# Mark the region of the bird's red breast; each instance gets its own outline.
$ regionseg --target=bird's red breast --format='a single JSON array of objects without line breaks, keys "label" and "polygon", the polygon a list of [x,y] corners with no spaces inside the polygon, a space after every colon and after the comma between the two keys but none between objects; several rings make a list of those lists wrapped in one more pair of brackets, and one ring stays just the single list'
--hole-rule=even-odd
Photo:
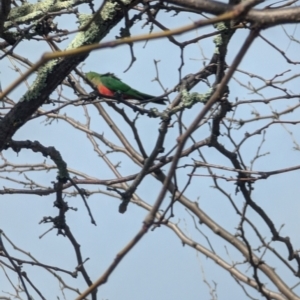
[{"label": "bird's red breast", "polygon": [[110,96],[112,97],[114,96],[114,92],[110,90],[104,86],[102,85],[98,85],[98,89],[99,93],[106,96]]}]

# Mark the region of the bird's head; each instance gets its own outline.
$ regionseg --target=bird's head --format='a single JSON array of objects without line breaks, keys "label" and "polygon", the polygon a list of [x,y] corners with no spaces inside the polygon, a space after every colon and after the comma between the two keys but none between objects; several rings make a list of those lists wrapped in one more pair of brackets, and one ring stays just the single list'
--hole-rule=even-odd
[{"label": "bird's head", "polygon": [[102,75],[95,72],[88,72],[86,73],[85,74],[86,78],[90,81],[95,84],[97,84],[97,81],[99,81],[101,76]]}]

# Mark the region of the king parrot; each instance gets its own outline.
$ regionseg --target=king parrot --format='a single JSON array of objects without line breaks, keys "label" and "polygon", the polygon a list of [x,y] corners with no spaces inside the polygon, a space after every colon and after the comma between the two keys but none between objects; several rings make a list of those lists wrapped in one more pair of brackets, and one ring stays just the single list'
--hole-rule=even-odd
[{"label": "king parrot", "polygon": [[[151,95],[140,92],[132,88],[128,85],[124,83],[117,77],[114,74],[110,73],[103,74],[99,74],[95,72],[89,72],[85,74],[88,79],[98,88],[99,93],[105,96],[111,96],[111,97],[115,96],[115,93],[120,93],[124,99],[132,99],[141,101],[156,98],[156,97]],[[168,99],[162,98],[152,102],[159,104],[166,104],[163,102]]]}]

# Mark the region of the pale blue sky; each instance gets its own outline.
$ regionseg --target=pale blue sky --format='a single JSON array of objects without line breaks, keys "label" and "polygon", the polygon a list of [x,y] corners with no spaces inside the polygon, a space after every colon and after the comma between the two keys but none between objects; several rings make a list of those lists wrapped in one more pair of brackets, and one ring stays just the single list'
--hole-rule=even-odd
[{"label": "pale blue sky", "polygon": [[[104,286],[98,289],[99,299],[163,300],[167,299],[180,300],[212,299],[207,286],[203,281],[202,268],[206,279],[212,287],[217,283],[216,291],[219,299],[243,299],[246,295],[229,274],[202,255],[187,246],[183,247],[175,234],[165,227],[161,227],[149,232],[123,260]],[[85,265],[92,281],[96,280],[112,262],[115,256],[139,230],[147,212],[132,203],[124,215],[118,213],[119,200],[101,194],[96,194],[87,198],[98,226],[92,226],[81,198],[68,198],[69,205],[78,208],[78,212],[68,211],[67,222],[81,246],[83,258],[91,258]],[[51,226],[37,224],[45,216],[55,216],[58,210],[52,206],[56,196],[42,197],[27,195],[4,195],[0,201],[0,227],[13,242],[45,264],[54,265],[73,271],[76,265],[75,254],[67,239],[57,235],[55,230],[39,240],[39,236]],[[123,73],[130,61],[129,46],[124,46],[92,52],[85,62],[82,71],[113,72],[125,82],[146,93],[159,95],[163,93],[158,84],[150,81],[156,76],[153,60],[161,60],[158,66],[161,81],[166,88],[171,89],[178,83],[179,49],[165,39],[135,45],[134,50],[137,60],[128,72]],[[62,120],[47,126],[38,119],[28,123],[15,134],[14,140],[37,140],[45,146],[54,146],[62,155],[69,167],[102,179],[113,178],[112,174],[93,150],[84,133],[76,131]],[[300,247],[300,238],[296,229],[299,225],[299,170],[291,173],[272,177],[267,180],[259,181],[254,185],[253,198],[270,216],[278,229],[283,223],[282,236],[288,235],[296,249]],[[235,233],[239,220],[228,201],[213,187],[212,179],[204,177],[195,177],[185,194],[193,201],[198,201],[201,208],[227,230]],[[270,152],[255,163],[254,170],[269,171],[299,164],[300,152],[293,150],[292,139],[282,125],[276,124],[269,129],[261,153]],[[288,78],[297,71],[295,66],[286,64],[285,60],[264,42],[258,38],[239,67],[269,79],[287,70],[293,70],[279,79]],[[203,62],[200,46],[206,58],[210,58],[214,45],[210,37],[187,47],[185,51],[185,64],[182,71],[183,75],[199,71]],[[46,299],[62,298],[57,281],[45,271],[37,267],[25,266],[22,268],[41,290]],[[235,118],[251,119],[255,116],[251,113],[254,107],[263,115],[270,115],[272,110],[282,110],[297,103],[299,99],[274,101],[271,105],[256,104],[239,107]],[[187,236],[208,247],[206,240],[194,227],[193,220],[177,203],[174,207],[175,216],[171,221],[177,223]],[[159,120],[140,116],[138,122],[138,128],[147,152],[151,152],[158,134]],[[281,26],[261,33],[296,60],[299,52],[298,45],[285,38]],[[201,230],[210,237],[210,241],[224,259],[230,262],[244,261],[242,257],[230,245],[216,237],[204,226],[199,226]],[[35,62],[48,48],[44,42],[25,42],[18,46],[15,52]],[[149,204],[154,203],[161,186],[155,179],[145,178],[136,193]],[[4,156],[13,163],[51,162],[40,154],[24,150],[17,155],[11,151],[5,151]],[[120,145],[92,105],[87,107],[92,119],[91,128]],[[190,24],[190,15],[184,13],[172,18],[172,13],[161,14],[159,19],[170,28]],[[230,44],[226,61],[230,64],[244,41],[248,31],[241,28],[235,35]],[[114,163],[122,162],[119,170],[123,176],[139,171],[138,167],[134,165],[124,155],[116,153],[109,156]],[[263,136],[257,135],[242,146],[245,162],[249,167]],[[261,98],[254,95],[232,80],[230,84],[230,101]],[[0,78],[3,89],[20,75],[10,69],[9,60],[1,60],[0,65]],[[31,178],[48,187],[56,178],[56,170],[48,172],[28,173]],[[208,162],[231,167],[230,163],[211,148],[201,148]],[[252,122],[234,132],[236,140],[240,141],[246,132],[251,133],[271,121]],[[220,180],[220,184],[231,194],[238,207],[242,208],[243,200],[240,194],[235,195],[234,183]],[[257,215],[250,210],[246,214],[257,226],[263,236],[270,237],[269,230]],[[297,282],[286,269],[268,254],[269,262],[292,284]],[[87,287],[80,275],[78,279],[59,273],[67,283],[84,291]],[[183,120],[187,126],[202,108],[201,103],[184,113]],[[83,110],[78,107],[64,109],[67,115],[84,122]],[[166,150],[171,149],[176,143],[178,131],[174,126],[167,137]],[[208,27],[176,38],[183,41],[214,30]],[[193,134],[197,141],[209,136],[209,127],[205,125]],[[13,289],[0,271],[1,296]],[[245,84],[251,81],[257,88],[263,83],[235,72],[235,76]],[[27,87],[23,84],[8,96],[17,101],[24,93]],[[180,188],[186,184],[188,169],[179,169]],[[132,30],[132,35],[148,31],[148,27],[143,30],[141,21]],[[299,141],[298,125],[287,125],[288,130],[293,130],[295,140]],[[124,127],[125,132],[129,130],[112,110],[108,108],[112,118]],[[299,94],[299,80],[295,79],[288,87]],[[104,40],[114,40],[123,21]],[[294,25],[283,27],[291,34],[296,30],[295,36],[299,36],[299,29]],[[247,230],[247,237],[258,246],[258,241],[251,230]],[[208,90],[203,83],[194,88],[195,92],[204,93]],[[263,93],[266,98],[280,93],[269,88]],[[300,112],[296,111],[283,119],[298,120]],[[65,289],[65,299],[74,299],[76,294]],[[18,187],[13,183],[1,179],[1,185],[7,187]],[[285,259],[287,255],[286,248],[275,244]],[[247,289],[254,298],[262,299],[256,291]],[[12,256],[21,256],[13,250],[4,241]],[[226,137],[220,137],[221,141],[232,150]],[[90,186],[91,190],[106,189],[102,186]],[[76,98],[69,90],[65,95],[71,99]],[[190,159],[184,158],[179,164],[191,163]],[[136,146],[130,132],[126,137]],[[198,169],[195,174],[207,174],[204,170]],[[62,49],[68,44],[69,40],[59,45]],[[75,24],[69,22],[69,29],[74,29]],[[170,201],[167,195],[163,208]],[[177,93],[172,93],[169,98],[173,100]],[[107,148],[97,141],[104,152]],[[51,105],[44,105],[43,109],[51,109]],[[249,269],[247,275],[251,277],[253,272]],[[35,300],[40,298],[31,291]],[[135,115],[125,108],[129,116]],[[225,171],[217,174],[230,174]],[[11,278],[17,280],[15,273]],[[25,181],[21,174],[18,178]],[[192,21],[199,18],[194,15]],[[168,171],[168,165],[162,169]],[[274,289],[269,283],[268,288]]]}]

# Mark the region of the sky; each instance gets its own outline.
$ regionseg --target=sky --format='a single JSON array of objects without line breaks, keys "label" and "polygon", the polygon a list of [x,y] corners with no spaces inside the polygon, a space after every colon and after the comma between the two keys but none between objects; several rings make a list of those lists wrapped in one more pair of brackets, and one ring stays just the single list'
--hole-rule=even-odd
[{"label": "sky", "polygon": [[[145,300],[182,299],[242,299],[246,297],[243,290],[228,273],[204,256],[188,246],[184,246],[175,234],[164,225],[148,233],[122,261],[110,277],[106,284],[98,288],[98,299],[141,299]],[[67,222],[80,245],[86,268],[92,281],[100,277],[113,261],[116,255],[135,235],[141,227],[147,211],[131,203],[124,215],[118,213],[119,199],[108,196],[105,186],[88,185],[80,187],[96,192],[87,199],[98,226],[92,225],[81,198],[67,196],[68,204],[78,210],[67,212]],[[14,248],[3,238],[4,243],[10,254],[29,261],[29,253],[40,262],[73,271],[76,266],[76,258],[70,242],[54,230],[41,237],[52,225],[39,223],[44,216],[56,216],[57,210],[53,205],[56,196],[14,195],[2,195],[0,202],[0,228],[23,253]],[[179,82],[180,50],[165,39],[134,44],[134,52],[137,59],[129,70],[124,73],[130,63],[130,48],[126,45],[92,52],[80,67],[84,72],[93,71],[101,73],[112,72],[128,84],[146,93],[160,95],[164,92],[158,83],[152,80],[156,77],[156,60],[160,80],[165,89],[171,89]],[[15,140],[37,140],[45,146],[54,146],[61,154],[70,168],[100,179],[114,178],[113,174],[94,150],[85,133],[79,131],[62,119],[51,121],[39,118],[29,122],[14,135]],[[255,93],[245,86],[259,88],[265,83],[258,78],[251,78],[249,72],[271,80],[276,73],[279,81],[297,74],[297,66],[287,64],[285,58],[259,37],[250,48],[230,83],[229,102],[268,98],[283,94],[280,90],[270,87]],[[289,236],[295,248],[299,249],[300,241],[297,229],[299,225],[299,170],[255,182],[252,198],[269,214],[278,230],[284,224],[280,231],[283,236]],[[300,140],[298,125],[275,124],[268,128],[265,137],[261,134],[248,139],[241,147],[245,165],[250,166],[261,143],[260,156],[254,163],[253,169],[259,171],[269,171],[298,165],[300,152],[294,148]],[[203,211],[230,232],[236,233],[240,218],[234,212],[230,203],[213,185],[212,178],[195,176],[184,194],[192,201],[197,201]],[[174,207],[174,217],[170,220],[179,226],[186,235],[208,248],[206,236],[222,258],[230,262],[240,262],[245,259],[227,243],[216,236],[204,225],[195,226],[193,218],[178,202]],[[250,122],[256,116],[271,116],[298,103],[299,99],[282,99],[268,104],[255,103],[239,106],[234,116],[237,120],[242,119],[248,121],[240,129],[235,123],[231,132],[235,140],[241,141],[245,135],[253,132],[272,121],[272,117]],[[40,289],[46,299],[75,299],[76,293],[67,288],[61,291],[57,280],[46,270],[25,264],[22,268]],[[214,48],[213,38],[208,38],[186,47],[184,51],[184,64],[182,68],[182,76],[199,71],[209,60]],[[299,44],[290,40],[284,32],[299,38],[299,29],[297,25],[287,25],[261,31],[262,35],[281,49],[292,59],[298,60]],[[139,115],[137,125],[142,141],[149,155],[157,139],[160,120]],[[46,163],[52,165],[51,160],[28,150],[18,153],[8,150],[3,153],[4,158],[15,164]],[[34,62],[50,48],[42,41],[23,41],[14,51]],[[92,129],[121,147],[120,142],[93,106],[87,106]],[[149,204],[154,204],[162,185],[148,175],[138,188],[137,195]],[[177,28],[198,20],[199,16],[183,13],[176,15],[161,12],[157,18],[168,28]],[[119,172],[124,176],[139,172],[139,167],[135,165],[123,154],[118,152],[107,154],[114,164],[120,163]],[[20,76],[12,67],[11,60],[0,60],[0,80],[3,89]],[[230,42],[226,62],[230,65],[243,43],[248,33],[247,29],[239,29]],[[56,169],[48,172],[27,172],[28,178],[46,187],[51,187],[56,177]],[[292,285],[298,282],[288,269],[268,252],[264,258]],[[5,172],[4,167],[0,168],[1,188],[24,188],[22,184],[6,180],[3,176],[10,176],[26,182],[24,174]],[[201,151],[209,163],[231,167],[230,162],[209,147],[203,147]],[[259,229],[262,236],[270,243],[270,233],[267,225],[249,208],[246,215]],[[136,148],[136,143],[128,126],[110,107],[104,106],[110,116],[124,131],[126,137]],[[191,168],[182,166],[192,163],[191,157],[180,159],[180,168],[177,173],[179,187],[184,188]],[[234,182],[219,180],[219,184],[230,194],[239,208],[243,207],[244,202],[240,194],[236,194]],[[60,112],[84,124],[86,120],[82,107],[70,106]],[[66,274],[58,273],[67,285],[84,291],[87,287],[81,276],[75,279]],[[0,296],[7,296],[14,291],[2,268],[0,272]],[[184,41],[215,30],[212,26],[192,31],[175,38]],[[176,145],[179,129],[175,126],[170,129],[166,138],[166,152]],[[183,121],[187,127],[203,107],[200,103],[184,113]],[[72,30],[77,26],[71,17],[62,16],[57,20],[62,27]],[[199,141],[209,136],[209,127],[205,125],[195,131],[192,137]],[[28,90],[26,84],[22,84],[8,96],[16,101]],[[284,83],[284,87],[299,94],[299,80],[296,76],[291,82]],[[149,26],[144,27],[141,21],[132,28],[131,35],[149,32]],[[112,41],[124,25],[122,21],[103,41]],[[255,245],[259,246],[259,241],[251,229],[246,226],[247,238]],[[223,127],[220,139],[228,149],[234,150]],[[282,116],[280,120],[299,120],[299,112],[297,108],[293,113]],[[206,83],[200,83],[192,91],[205,94],[208,90]],[[272,244],[287,260],[287,250],[276,241]],[[64,95],[70,99],[77,99],[72,91],[64,86]],[[251,277],[253,270],[242,264],[239,268]],[[74,35],[58,45],[62,50],[70,43]],[[256,291],[246,288],[249,293],[257,299],[263,298]],[[168,193],[161,208],[165,209],[171,199]],[[136,114],[120,104],[131,119]],[[104,154],[109,148],[97,140]],[[17,275],[7,270],[13,281],[17,283]],[[195,173],[201,176],[208,173],[199,168]],[[89,13],[88,6],[83,6],[79,11]],[[52,103],[41,107],[46,110],[52,109]],[[39,299],[38,295],[31,289],[33,299]],[[32,84],[35,74],[28,79],[28,85]],[[177,92],[170,94],[171,101],[177,96]],[[267,287],[274,290],[274,286],[268,281]],[[201,160],[196,152],[192,157]],[[228,114],[227,123],[234,115]],[[217,173],[229,176],[227,171]],[[88,92],[92,91],[90,87],[84,86]],[[167,173],[169,165],[162,169]],[[18,65],[21,70],[25,70],[24,66]],[[156,105],[159,110],[165,109]]]}]

